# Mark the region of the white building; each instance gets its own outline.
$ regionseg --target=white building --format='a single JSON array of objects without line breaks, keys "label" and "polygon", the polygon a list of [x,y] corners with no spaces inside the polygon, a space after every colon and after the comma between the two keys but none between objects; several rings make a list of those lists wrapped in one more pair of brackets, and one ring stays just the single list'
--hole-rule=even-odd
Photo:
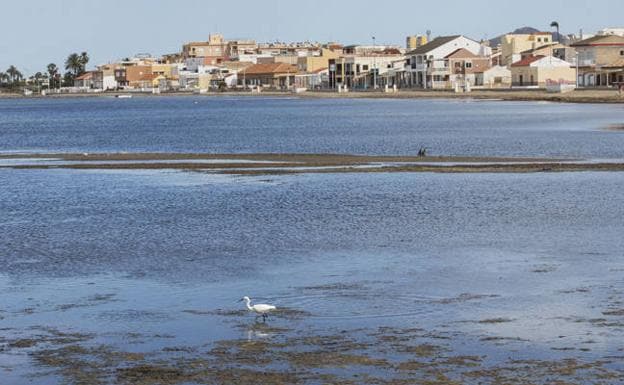
[{"label": "white building", "polygon": [[483,74],[483,86],[486,88],[507,88],[511,87],[512,81],[512,76],[511,71],[509,68],[502,66],[494,66],[486,70]]},{"label": "white building", "polygon": [[486,57],[491,57],[492,52],[491,48],[471,39],[461,35],[447,36],[439,37],[407,54],[406,73],[406,82],[409,87],[431,88],[433,84],[442,74],[447,72],[444,58],[459,49],[463,48],[475,55]]},{"label": "white building", "polygon": [[345,55],[338,58],[329,60],[329,88],[335,88],[342,86],[350,88],[368,89],[382,86],[382,79],[387,79],[388,72],[393,72],[392,77],[395,77],[395,70],[404,68],[405,57],[401,54],[384,54],[380,53],[363,56],[355,55]]},{"label": "white building", "polygon": [[[597,35],[602,36],[610,35],[623,36],[624,38],[624,28],[606,28],[597,32]],[[586,35],[585,38],[589,38]]]}]

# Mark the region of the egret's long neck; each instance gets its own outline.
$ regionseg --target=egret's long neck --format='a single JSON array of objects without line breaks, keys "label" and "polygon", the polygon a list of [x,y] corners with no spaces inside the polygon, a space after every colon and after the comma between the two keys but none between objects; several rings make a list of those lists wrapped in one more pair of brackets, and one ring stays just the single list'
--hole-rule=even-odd
[{"label": "egret's long neck", "polygon": [[246,299],[245,302],[246,302],[246,306],[248,310],[253,310],[250,304],[251,303],[250,299]]}]

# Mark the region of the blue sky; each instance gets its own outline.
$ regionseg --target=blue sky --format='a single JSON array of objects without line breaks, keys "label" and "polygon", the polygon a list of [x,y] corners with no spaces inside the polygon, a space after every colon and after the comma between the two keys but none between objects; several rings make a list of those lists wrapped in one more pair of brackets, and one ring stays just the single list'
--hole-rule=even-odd
[{"label": "blue sky", "polygon": [[205,40],[212,31],[222,32],[226,37],[253,38],[259,41],[290,40],[338,41],[344,43],[370,43],[372,36],[376,36],[379,43],[404,44],[405,36],[432,30],[434,35],[464,34],[475,39],[490,38],[522,26],[531,26],[549,31],[550,21],[558,20],[564,33],[576,32],[582,27],[587,33],[606,27],[624,26],[624,0],[606,0],[598,3],[587,0],[524,0],[520,2],[477,0],[416,1],[412,0],[377,1],[327,0],[308,1],[292,0],[239,0],[235,1],[191,0],[178,1],[170,0],[21,0],[17,1],[4,1],[0,8],[0,71],[13,64],[27,74],[42,70],[51,62],[61,65],[68,53],[87,50],[93,60],[89,66],[145,52],[155,55],[179,51],[184,41]]}]

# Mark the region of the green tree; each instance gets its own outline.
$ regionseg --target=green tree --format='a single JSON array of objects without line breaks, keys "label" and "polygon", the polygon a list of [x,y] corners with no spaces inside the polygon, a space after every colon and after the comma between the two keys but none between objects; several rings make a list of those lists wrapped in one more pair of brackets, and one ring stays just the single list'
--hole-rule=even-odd
[{"label": "green tree", "polygon": [[553,28],[556,28],[557,33],[556,38],[557,36],[557,41],[560,41],[560,26],[558,22],[557,21],[553,21],[550,26]]},{"label": "green tree", "polygon": [[9,76],[8,74],[4,72],[0,72],[0,85],[8,82],[9,80]]},{"label": "green tree", "polygon": [[82,52],[80,56],[81,70],[81,74],[85,72],[86,72],[86,68],[88,63],[90,59],[87,52]]},{"label": "green tree", "polygon": [[52,63],[49,63],[47,67],[47,72],[49,75],[49,87],[51,88],[55,87],[55,80],[59,71],[59,70],[56,64]]},{"label": "green tree", "polygon": [[41,86],[41,83],[44,78],[45,80],[45,77],[43,73],[42,72],[38,72],[33,75],[34,82],[35,82],[37,86]]},{"label": "green tree", "polygon": [[74,84],[74,80],[76,76],[71,72],[66,72],[63,76],[62,83],[64,86],[69,87],[73,86]]},{"label": "green tree", "polygon": [[74,77],[79,76],[82,70],[82,60],[80,56],[76,53],[71,53],[67,58],[65,62],[65,69],[71,72],[71,73]]},{"label": "green tree", "polygon": [[24,77],[23,76],[22,74],[15,66],[11,65],[7,70],[6,72],[10,78],[11,83],[15,83]]}]

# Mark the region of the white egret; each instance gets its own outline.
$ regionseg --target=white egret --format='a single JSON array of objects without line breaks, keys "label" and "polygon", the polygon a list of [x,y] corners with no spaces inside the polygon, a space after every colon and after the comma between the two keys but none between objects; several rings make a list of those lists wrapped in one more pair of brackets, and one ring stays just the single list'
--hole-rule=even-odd
[{"label": "white egret", "polygon": [[264,321],[266,321],[266,319],[269,313],[274,311],[277,309],[275,306],[266,304],[257,304],[252,306],[251,304],[251,300],[248,296],[244,296],[240,301],[245,301],[247,309],[250,311],[262,316]]}]

